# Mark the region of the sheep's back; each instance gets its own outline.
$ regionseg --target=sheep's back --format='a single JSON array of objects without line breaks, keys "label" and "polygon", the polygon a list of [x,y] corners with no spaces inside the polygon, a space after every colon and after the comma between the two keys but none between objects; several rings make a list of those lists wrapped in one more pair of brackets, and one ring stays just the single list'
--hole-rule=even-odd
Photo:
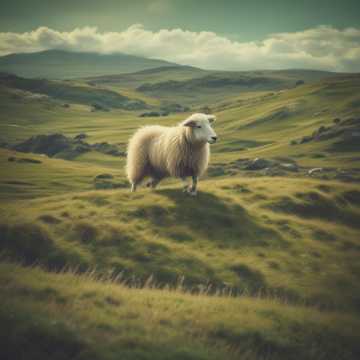
[{"label": "sheep's back", "polygon": [[208,143],[201,146],[195,146],[188,141],[186,137],[186,132],[188,129],[181,126],[167,128],[154,142],[151,151],[150,163],[156,171],[163,172],[163,174],[178,177],[185,177],[194,175],[199,176],[206,170],[208,159]]}]

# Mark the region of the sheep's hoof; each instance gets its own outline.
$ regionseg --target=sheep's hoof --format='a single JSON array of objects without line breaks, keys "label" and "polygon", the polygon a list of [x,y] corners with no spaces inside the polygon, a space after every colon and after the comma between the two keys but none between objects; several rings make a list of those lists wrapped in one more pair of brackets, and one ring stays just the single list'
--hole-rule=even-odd
[{"label": "sheep's hoof", "polygon": [[192,190],[191,188],[187,190],[187,193],[191,196],[196,196],[197,194],[197,190]]},{"label": "sheep's hoof", "polygon": [[153,179],[149,180],[146,184],[146,187],[150,188],[155,189],[159,183],[159,180],[155,179]]}]

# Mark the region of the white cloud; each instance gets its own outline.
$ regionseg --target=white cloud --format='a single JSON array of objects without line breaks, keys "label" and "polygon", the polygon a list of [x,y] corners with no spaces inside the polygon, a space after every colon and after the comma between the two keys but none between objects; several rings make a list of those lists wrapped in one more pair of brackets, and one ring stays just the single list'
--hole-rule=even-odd
[{"label": "white cloud", "polygon": [[69,32],[61,32],[45,27],[41,27],[33,31],[24,33],[0,33],[0,55],[16,52],[29,52],[50,49],[62,49],[76,51],[87,51],[103,53],[111,53],[122,52],[130,54],[154,58],[159,58],[179,63],[214,69],[243,70],[258,69],[307,68],[327,70],[356,72],[360,71],[360,29],[350,28],[341,30],[327,26],[323,26],[292,33],[278,33],[270,35],[262,41],[256,42],[244,42],[232,41],[227,38],[208,31],[195,32],[178,29],[162,29],[158,31],[149,31],[139,24],[135,24],[121,32],[100,32],[94,27],[77,28]]}]

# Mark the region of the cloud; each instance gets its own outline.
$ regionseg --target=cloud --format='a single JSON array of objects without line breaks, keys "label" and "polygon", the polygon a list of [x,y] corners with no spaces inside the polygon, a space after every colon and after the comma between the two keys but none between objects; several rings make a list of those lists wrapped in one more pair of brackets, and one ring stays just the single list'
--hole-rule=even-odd
[{"label": "cloud", "polygon": [[156,31],[146,30],[141,24],[135,24],[121,32],[101,32],[95,27],[77,28],[68,32],[61,32],[45,27],[40,27],[34,31],[22,33],[0,33],[0,55],[17,52],[29,52],[50,49],[59,49],[84,52],[113,53],[120,52],[153,58],[159,58],[179,63],[211,69],[243,70],[258,69],[306,68],[337,71],[360,72],[360,29],[354,28],[338,29],[328,26],[322,26],[297,32],[272,34],[261,41],[255,42],[245,42],[233,41],[227,38],[208,31],[195,32],[179,29],[163,29]]}]

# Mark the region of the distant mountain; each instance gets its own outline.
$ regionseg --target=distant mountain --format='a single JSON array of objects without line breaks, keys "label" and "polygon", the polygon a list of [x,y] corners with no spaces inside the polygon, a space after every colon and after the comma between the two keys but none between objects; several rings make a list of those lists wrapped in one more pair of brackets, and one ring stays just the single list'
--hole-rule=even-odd
[{"label": "distant mountain", "polygon": [[117,74],[135,72],[158,67],[177,66],[177,64],[168,62],[163,60],[152,59],[124,54],[101,54],[95,53],[73,52],[58,50],[48,50],[40,52],[12,54],[0,57],[0,71],[11,73],[21,76],[31,78],[65,79]]}]

